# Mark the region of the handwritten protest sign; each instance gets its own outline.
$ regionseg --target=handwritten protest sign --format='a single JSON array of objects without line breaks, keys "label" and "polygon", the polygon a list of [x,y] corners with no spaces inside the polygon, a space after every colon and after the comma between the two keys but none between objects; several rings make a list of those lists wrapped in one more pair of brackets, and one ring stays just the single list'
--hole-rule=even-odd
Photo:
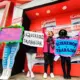
[{"label": "handwritten protest sign", "polygon": [[14,41],[19,42],[21,41],[22,32],[22,28],[3,28],[0,32],[0,42],[16,42]]},{"label": "handwritten protest sign", "polygon": [[70,39],[56,39],[55,42],[55,54],[65,56],[70,56],[70,57],[75,54],[76,50],[77,50],[78,40]]},{"label": "handwritten protest sign", "polygon": [[36,32],[26,31],[24,33],[23,44],[36,47],[43,47],[43,42],[44,38],[43,40],[44,36],[43,33]]}]

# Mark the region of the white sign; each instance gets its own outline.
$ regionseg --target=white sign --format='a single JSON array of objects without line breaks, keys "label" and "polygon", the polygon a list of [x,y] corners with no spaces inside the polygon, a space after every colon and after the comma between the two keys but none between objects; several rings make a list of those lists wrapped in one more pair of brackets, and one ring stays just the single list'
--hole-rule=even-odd
[{"label": "white sign", "polygon": [[70,16],[71,20],[71,23],[75,25],[76,24],[80,24],[80,14],[76,15],[74,15]]},{"label": "white sign", "polygon": [[55,18],[52,19],[43,21],[42,24],[42,26],[48,28],[53,27],[51,28],[56,27],[56,22]]},{"label": "white sign", "polygon": [[44,43],[44,42],[43,39],[44,41],[44,37],[43,33],[35,32],[28,31],[24,31],[24,33],[23,44],[36,47],[43,47]]}]

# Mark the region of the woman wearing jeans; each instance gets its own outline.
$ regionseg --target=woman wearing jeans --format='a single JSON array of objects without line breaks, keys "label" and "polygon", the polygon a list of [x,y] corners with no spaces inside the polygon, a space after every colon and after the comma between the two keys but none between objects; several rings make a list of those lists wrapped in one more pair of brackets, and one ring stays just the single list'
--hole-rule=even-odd
[{"label": "woman wearing jeans", "polygon": [[9,79],[11,75],[12,70],[15,60],[16,55],[19,49],[19,43],[17,42],[12,42],[14,43],[8,42],[10,43],[7,43],[4,49],[3,58],[2,62],[3,70],[2,74],[0,78],[1,79]]}]

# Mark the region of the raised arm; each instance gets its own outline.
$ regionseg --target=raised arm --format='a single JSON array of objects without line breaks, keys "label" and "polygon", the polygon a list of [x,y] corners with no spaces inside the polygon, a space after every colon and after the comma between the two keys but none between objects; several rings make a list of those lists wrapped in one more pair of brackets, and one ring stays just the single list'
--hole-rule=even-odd
[{"label": "raised arm", "polygon": [[45,34],[46,28],[42,28],[42,31],[44,35],[44,37],[47,37],[46,32]]}]

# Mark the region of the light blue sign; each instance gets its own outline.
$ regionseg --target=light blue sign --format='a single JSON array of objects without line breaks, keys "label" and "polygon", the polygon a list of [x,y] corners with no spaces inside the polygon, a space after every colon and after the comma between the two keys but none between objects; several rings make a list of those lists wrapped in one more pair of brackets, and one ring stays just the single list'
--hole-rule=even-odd
[{"label": "light blue sign", "polygon": [[78,40],[68,39],[56,39],[55,42],[55,54],[64,56],[67,57],[65,56],[70,56],[70,57],[75,54],[76,50],[77,50]]}]

